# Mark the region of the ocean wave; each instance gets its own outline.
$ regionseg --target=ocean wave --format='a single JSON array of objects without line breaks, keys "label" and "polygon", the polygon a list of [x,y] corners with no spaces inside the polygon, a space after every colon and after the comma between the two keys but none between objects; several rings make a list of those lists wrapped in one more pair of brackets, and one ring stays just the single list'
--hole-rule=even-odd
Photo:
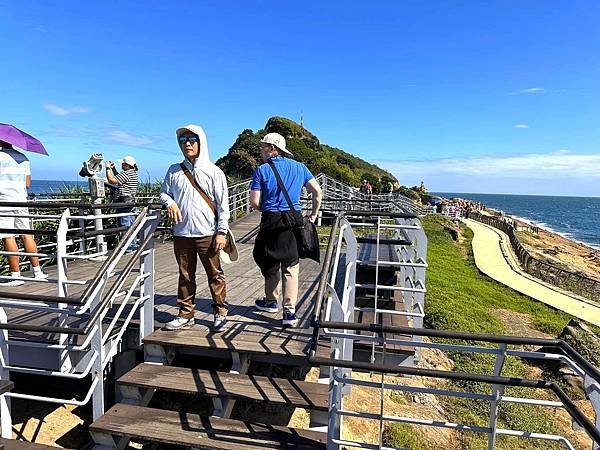
[{"label": "ocean wave", "polygon": [[538,222],[529,218],[525,218],[517,215],[509,214],[510,217],[519,221],[524,222],[530,225],[538,227],[546,231],[560,236],[571,241],[588,246],[596,250],[600,250],[600,244],[593,243],[588,241],[584,241],[576,238],[574,232],[559,231],[544,222]]}]

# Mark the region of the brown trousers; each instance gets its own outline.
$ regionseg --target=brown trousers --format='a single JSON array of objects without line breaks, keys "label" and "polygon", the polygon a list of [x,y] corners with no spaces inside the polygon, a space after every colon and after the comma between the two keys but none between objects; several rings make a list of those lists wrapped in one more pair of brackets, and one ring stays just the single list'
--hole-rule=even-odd
[{"label": "brown trousers", "polygon": [[299,284],[299,262],[292,266],[286,266],[279,263],[264,271],[263,275],[265,278],[265,300],[278,302],[280,294],[280,287],[279,289],[280,279],[283,289],[283,297],[282,301],[283,309],[294,313],[298,296]]},{"label": "brown trousers", "polygon": [[182,237],[174,236],[174,252],[179,268],[178,293],[179,316],[188,319],[194,317],[194,310],[196,291],[196,277],[197,259],[199,258],[207,274],[208,283],[213,301],[212,305],[214,313],[227,316],[227,307],[225,303],[226,293],[226,285],[225,278],[218,254],[213,247],[213,236],[201,237]]}]

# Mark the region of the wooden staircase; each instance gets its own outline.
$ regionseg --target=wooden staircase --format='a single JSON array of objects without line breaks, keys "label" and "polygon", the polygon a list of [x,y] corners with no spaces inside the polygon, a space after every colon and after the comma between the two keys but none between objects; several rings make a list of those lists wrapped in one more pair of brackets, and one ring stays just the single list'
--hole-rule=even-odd
[{"label": "wooden staircase", "polygon": [[193,414],[122,404],[117,404],[89,428],[96,443],[102,446],[97,448],[121,448],[124,439],[131,438],[190,447],[196,449],[306,449],[325,448],[326,435],[322,433],[283,427],[252,423],[213,417],[203,417]]},{"label": "wooden staircase", "polygon": [[[213,334],[204,327],[196,325],[190,329],[173,332],[159,330],[144,339],[147,362],[138,365],[116,381],[122,398],[121,403],[116,404],[89,428],[97,449],[124,449],[130,439],[205,449],[302,449],[325,448],[326,434],[315,430],[326,425],[328,406],[328,384],[276,377],[248,375],[250,361],[268,361],[279,364],[287,360],[287,366],[306,365],[306,352],[310,330],[263,330],[262,334],[256,330],[244,329],[250,332],[242,339],[234,325],[221,334]],[[285,405],[311,410],[311,424],[315,429],[306,430],[255,422],[250,416],[237,421],[230,418],[235,402],[240,400],[252,402],[257,406]],[[147,407],[156,391],[194,397],[211,398],[213,406],[211,415],[202,416],[196,413],[160,409]],[[231,359],[232,365],[230,372],[167,365],[179,354],[201,355]],[[234,345],[228,340],[235,336]]]}]

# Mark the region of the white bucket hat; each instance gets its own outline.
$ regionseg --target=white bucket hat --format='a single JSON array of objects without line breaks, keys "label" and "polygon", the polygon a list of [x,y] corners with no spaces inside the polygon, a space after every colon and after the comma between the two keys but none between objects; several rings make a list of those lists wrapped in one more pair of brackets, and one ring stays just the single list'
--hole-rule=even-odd
[{"label": "white bucket hat", "polygon": [[134,166],[136,165],[136,161],[134,157],[128,155],[123,158],[118,160],[119,163],[125,163],[133,167]]},{"label": "white bucket hat", "polygon": [[235,239],[232,232],[228,230],[226,242],[225,246],[219,253],[220,258],[223,263],[228,264],[238,260],[239,255]]},{"label": "white bucket hat", "polygon": [[294,156],[286,147],[286,143],[285,138],[281,135],[277,133],[267,133],[260,142],[274,145],[281,151],[290,156]]}]

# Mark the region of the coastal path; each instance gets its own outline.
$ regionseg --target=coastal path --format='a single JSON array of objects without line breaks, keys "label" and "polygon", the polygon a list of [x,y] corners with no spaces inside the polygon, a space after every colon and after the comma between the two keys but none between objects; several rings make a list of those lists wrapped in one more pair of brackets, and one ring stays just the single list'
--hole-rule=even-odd
[{"label": "coastal path", "polygon": [[515,256],[512,252],[508,236],[501,231],[471,219],[463,219],[467,226],[473,230],[474,235],[472,244],[476,266],[479,270],[493,279],[527,296],[600,327],[600,305],[589,300],[543,282],[522,271]]}]

